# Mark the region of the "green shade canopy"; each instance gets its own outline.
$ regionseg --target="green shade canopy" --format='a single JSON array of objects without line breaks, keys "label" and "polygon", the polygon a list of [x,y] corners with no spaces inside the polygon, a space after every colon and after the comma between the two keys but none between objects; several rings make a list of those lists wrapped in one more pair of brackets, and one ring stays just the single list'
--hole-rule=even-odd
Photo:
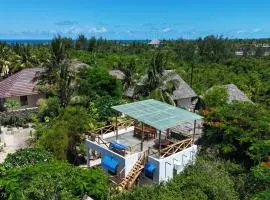
[{"label": "green shade canopy", "polygon": [[111,107],[114,109],[139,121],[149,125],[159,130],[164,130],[175,127],[180,124],[184,122],[188,122],[196,120],[202,119],[203,117],[199,115],[171,105],[155,100],[149,99],[150,100],[145,100],[132,103],[125,104]]}]

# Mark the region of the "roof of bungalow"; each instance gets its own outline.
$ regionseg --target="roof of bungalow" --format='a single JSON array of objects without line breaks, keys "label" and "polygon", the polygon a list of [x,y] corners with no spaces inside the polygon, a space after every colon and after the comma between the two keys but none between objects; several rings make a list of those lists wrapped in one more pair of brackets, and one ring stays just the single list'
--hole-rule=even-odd
[{"label": "roof of bungalow", "polygon": [[[179,84],[177,88],[173,91],[172,98],[174,100],[176,100],[188,98],[197,97],[197,95],[189,85],[174,71],[172,70],[166,70],[163,72],[165,77],[168,75],[168,79],[167,81],[175,80],[179,81]],[[128,97],[133,98],[134,96],[134,87],[130,87],[125,91],[125,95]],[[139,80],[138,84],[141,84],[145,78],[147,78],[148,77],[144,76]]]},{"label": "roof of bungalow", "polygon": [[4,98],[16,96],[23,96],[37,94],[39,92],[34,90],[36,84],[32,81],[38,72],[42,71],[42,68],[37,67],[35,68],[30,68],[24,69],[12,75],[1,81],[0,82],[0,98]]},{"label": "roof of bungalow", "polygon": [[112,108],[139,121],[149,125],[159,130],[165,130],[169,128],[175,127],[180,124],[186,122],[202,119],[203,117],[199,115],[180,108],[155,100],[151,99],[115,106],[112,107]]},{"label": "roof of bungalow", "polygon": [[158,45],[162,42],[158,41],[160,40],[155,39],[151,40],[148,44],[153,45]]},{"label": "roof of bungalow", "polygon": [[116,70],[110,70],[109,73],[110,75],[115,77],[120,80],[123,80],[125,78],[125,74],[120,70],[118,69],[114,69]]},{"label": "roof of bungalow", "polygon": [[236,85],[232,84],[228,84],[226,85],[221,86],[225,88],[226,88],[228,92],[228,96],[229,102],[231,102],[235,100],[242,101],[252,102]]}]

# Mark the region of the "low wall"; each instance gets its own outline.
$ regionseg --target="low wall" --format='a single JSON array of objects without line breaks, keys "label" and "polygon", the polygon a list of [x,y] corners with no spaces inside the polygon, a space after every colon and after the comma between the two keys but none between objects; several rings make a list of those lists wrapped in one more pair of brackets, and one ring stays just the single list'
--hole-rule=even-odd
[{"label": "low wall", "polygon": [[[134,126],[132,126],[122,129],[118,130],[118,135],[119,135],[129,132],[134,131]],[[102,134],[101,137],[103,139],[111,138],[112,137],[116,137],[116,131],[114,131],[104,134]]]},{"label": "low wall", "polygon": [[[148,162],[154,164],[157,168],[154,174],[153,178],[153,182],[158,183],[165,182],[173,178],[174,174],[177,174],[184,170],[185,166],[194,162],[196,156],[197,150],[197,145],[192,145],[192,146],[179,152],[165,158],[160,159],[150,156],[149,155]],[[174,165],[176,162],[181,163],[181,168],[178,170],[176,170]]]},{"label": "low wall", "polygon": [[92,149],[102,154],[102,156],[106,155],[116,160],[119,164],[118,171],[117,169],[117,173],[118,175],[121,171],[121,176],[123,172],[124,178],[130,172],[134,165],[140,157],[141,153],[140,152],[132,154],[133,155],[128,155],[125,157],[122,156],[112,151],[106,147],[104,146],[102,146],[94,142],[87,139],[86,140],[86,144],[88,148],[88,149]]}]

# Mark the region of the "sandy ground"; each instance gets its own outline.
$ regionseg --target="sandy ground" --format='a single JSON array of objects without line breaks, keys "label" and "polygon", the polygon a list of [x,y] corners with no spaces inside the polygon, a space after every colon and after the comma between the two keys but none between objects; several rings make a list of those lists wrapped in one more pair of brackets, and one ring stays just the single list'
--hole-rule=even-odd
[{"label": "sandy ground", "polygon": [[23,129],[21,128],[11,128],[1,127],[2,133],[0,133],[0,146],[4,144],[6,144],[5,145],[2,151],[0,151],[0,162],[1,164],[9,153],[13,153],[17,150],[23,148],[25,148],[29,146],[27,141],[31,138],[31,134],[30,133],[31,131],[34,132],[34,129],[30,128]]}]

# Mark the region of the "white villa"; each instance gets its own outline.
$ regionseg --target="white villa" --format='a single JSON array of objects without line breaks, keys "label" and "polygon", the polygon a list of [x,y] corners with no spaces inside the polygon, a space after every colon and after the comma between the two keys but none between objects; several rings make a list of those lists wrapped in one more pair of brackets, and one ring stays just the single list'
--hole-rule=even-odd
[{"label": "white villa", "polygon": [[[97,159],[101,159],[101,165],[104,170],[110,174],[110,180],[117,185],[119,189],[127,189],[138,183],[142,184],[153,183],[159,183],[168,181],[176,174],[180,173],[184,169],[186,165],[191,164],[195,161],[197,150],[196,142],[201,133],[199,121],[203,118],[196,114],[177,107],[173,106],[152,99],[115,106],[111,108],[135,120],[122,122],[116,116],[116,123],[100,129],[89,134],[86,139],[87,153],[87,163],[90,167],[92,162],[96,162]],[[176,126],[178,131],[173,131]]]}]

